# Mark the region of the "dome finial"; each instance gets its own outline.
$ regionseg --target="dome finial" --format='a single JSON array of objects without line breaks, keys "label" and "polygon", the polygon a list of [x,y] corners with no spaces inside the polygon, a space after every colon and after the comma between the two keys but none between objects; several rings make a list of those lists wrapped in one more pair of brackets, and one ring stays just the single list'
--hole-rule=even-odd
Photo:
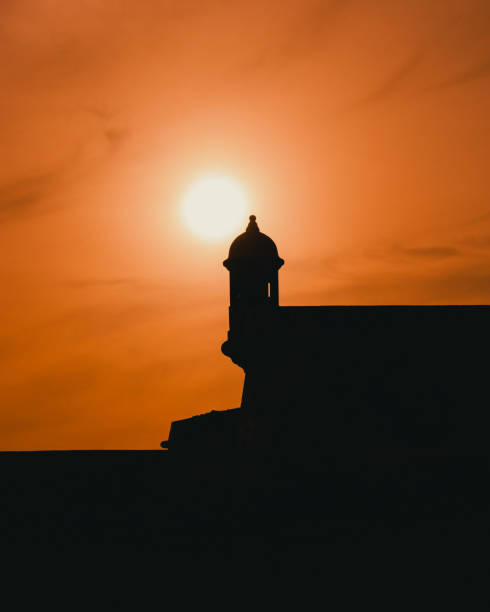
[{"label": "dome finial", "polygon": [[256,222],[256,216],[254,215],[250,215],[249,219],[249,223],[246,230],[248,232],[259,232],[259,228]]}]

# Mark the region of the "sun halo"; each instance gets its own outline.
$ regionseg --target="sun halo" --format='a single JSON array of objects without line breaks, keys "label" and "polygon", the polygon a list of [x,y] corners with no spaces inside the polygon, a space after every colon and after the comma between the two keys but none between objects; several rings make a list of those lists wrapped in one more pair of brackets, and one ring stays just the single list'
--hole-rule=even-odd
[{"label": "sun halo", "polygon": [[184,195],[181,206],[181,214],[186,225],[194,234],[207,241],[218,241],[230,236],[235,232],[241,229],[245,222],[248,210],[248,199],[241,185],[232,178],[221,175],[205,176],[194,182]]}]

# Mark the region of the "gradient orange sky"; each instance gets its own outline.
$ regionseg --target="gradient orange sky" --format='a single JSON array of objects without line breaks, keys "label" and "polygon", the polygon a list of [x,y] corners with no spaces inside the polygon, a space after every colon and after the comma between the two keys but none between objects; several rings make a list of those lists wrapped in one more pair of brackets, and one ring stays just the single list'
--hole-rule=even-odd
[{"label": "gradient orange sky", "polygon": [[197,177],[215,171],[238,180],[248,193],[261,230],[273,237],[286,263],[280,274],[281,304],[490,304],[490,3],[486,0],[252,0],[242,1],[4,0],[0,5],[0,246],[1,301],[0,358],[0,449],[155,448],[167,435],[171,420],[239,405],[244,374],[219,352],[227,331],[228,273],[222,266],[231,238],[212,243],[200,241],[180,222],[179,207],[183,194]]}]

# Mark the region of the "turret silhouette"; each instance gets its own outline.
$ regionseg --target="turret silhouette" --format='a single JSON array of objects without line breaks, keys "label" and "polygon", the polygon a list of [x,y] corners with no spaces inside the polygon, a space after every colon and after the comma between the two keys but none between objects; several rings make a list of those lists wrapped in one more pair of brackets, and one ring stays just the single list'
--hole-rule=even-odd
[{"label": "turret silhouette", "polygon": [[251,214],[246,231],[238,236],[231,244],[228,258],[222,263],[230,272],[230,296],[228,340],[222,346],[222,352],[244,368],[243,355],[254,340],[263,339],[271,329],[273,313],[279,308],[279,291],[278,272],[285,261],[279,257],[277,248],[273,240],[259,230],[255,216]]},{"label": "turret silhouette", "polygon": [[273,240],[266,235],[260,232],[255,216],[251,214],[247,229],[232,242],[229,251],[229,257],[222,263],[230,272],[230,308],[246,306],[267,305],[274,307],[279,306],[278,271],[285,261],[279,257],[277,248]]}]

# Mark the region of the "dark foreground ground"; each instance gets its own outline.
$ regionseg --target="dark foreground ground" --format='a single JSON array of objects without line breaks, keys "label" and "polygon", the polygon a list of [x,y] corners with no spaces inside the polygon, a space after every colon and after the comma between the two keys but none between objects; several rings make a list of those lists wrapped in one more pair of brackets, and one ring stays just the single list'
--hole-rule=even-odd
[{"label": "dark foreground ground", "polygon": [[227,572],[239,578],[244,585],[266,577],[280,576],[286,585],[314,579],[323,580],[326,591],[343,584],[345,597],[361,597],[367,584],[384,592],[393,584],[403,602],[431,589],[434,599],[417,600],[417,609],[441,609],[443,600],[461,596],[465,604],[482,604],[482,585],[487,585],[490,536],[490,460],[486,457],[350,457],[326,459],[313,469],[266,457],[240,462],[196,458],[185,462],[164,451],[76,451],[0,453],[2,489],[2,551],[5,559],[15,550],[26,558],[39,553],[47,560],[53,553],[62,563],[89,558],[90,564],[103,563],[107,576],[123,560],[127,570],[154,558],[153,568],[166,564],[182,576],[210,572],[219,582]]}]

